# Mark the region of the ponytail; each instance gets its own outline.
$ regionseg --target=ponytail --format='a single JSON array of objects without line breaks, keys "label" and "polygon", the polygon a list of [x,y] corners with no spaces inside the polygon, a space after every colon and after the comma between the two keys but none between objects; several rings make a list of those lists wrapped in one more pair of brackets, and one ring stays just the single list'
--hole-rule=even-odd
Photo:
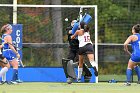
[{"label": "ponytail", "polygon": [[85,32],[88,32],[89,30],[89,26],[84,23],[86,22],[81,22],[80,25],[82,30],[83,28]]},{"label": "ponytail", "polygon": [[136,33],[139,33],[140,31],[140,24],[135,24],[137,25],[133,25],[135,26],[133,27]]},{"label": "ponytail", "polygon": [[4,25],[1,29],[2,34],[6,32],[8,29],[12,29],[12,26],[9,24],[5,24],[7,25]]},{"label": "ponytail", "polygon": [[89,26],[88,25],[84,25],[84,30],[85,32],[89,32]]}]

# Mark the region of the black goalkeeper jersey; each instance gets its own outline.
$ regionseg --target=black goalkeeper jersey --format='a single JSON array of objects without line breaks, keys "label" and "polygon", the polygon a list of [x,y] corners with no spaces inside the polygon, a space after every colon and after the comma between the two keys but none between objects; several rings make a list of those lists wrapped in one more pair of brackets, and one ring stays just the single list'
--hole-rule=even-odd
[{"label": "black goalkeeper jersey", "polygon": [[68,27],[67,31],[69,46],[70,44],[70,48],[76,50],[74,49],[79,49],[79,43],[78,39],[71,39],[72,34],[69,34],[69,30],[72,30],[72,26],[71,26],[69,27]]}]

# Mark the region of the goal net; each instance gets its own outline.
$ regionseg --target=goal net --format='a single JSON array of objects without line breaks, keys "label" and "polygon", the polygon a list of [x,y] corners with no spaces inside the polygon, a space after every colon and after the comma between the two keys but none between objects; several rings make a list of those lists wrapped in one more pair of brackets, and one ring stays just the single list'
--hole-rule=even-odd
[{"label": "goal net", "polygon": [[14,23],[23,24],[23,61],[25,65],[30,66],[54,66],[58,67],[61,66],[61,62],[62,58],[67,58],[69,45],[67,39],[67,33],[66,28],[71,25],[71,21],[74,20],[80,20],[85,14],[89,14],[92,18],[88,25],[89,25],[91,31],[90,31],[92,42],[94,43],[95,53],[95,61],[98,62],[98,50],[97,41],[98,37],[97,32],[97,6],[95,5],[26,5],[14,4],[16,5],[10,4],[0,4],[0,13],[1,17],[0,18],[1,22],[0,26],[1,26],[7,23]]}]

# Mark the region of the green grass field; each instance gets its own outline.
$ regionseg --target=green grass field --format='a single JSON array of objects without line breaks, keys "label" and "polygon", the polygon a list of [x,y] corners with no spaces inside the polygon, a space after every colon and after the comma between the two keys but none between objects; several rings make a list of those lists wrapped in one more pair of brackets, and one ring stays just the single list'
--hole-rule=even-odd
[{"label": "green grass field", "polygon": [[33,83],[23,83],[16,85],[11,85],[3,84],[5,85],[0,85],[0,93],[140,93],[140,84],[132,83],[132,85],[130,86],[124,86],[124,83],[75,83],[71,84],[61,83],[52,83],[40,82],[37,82]]}]

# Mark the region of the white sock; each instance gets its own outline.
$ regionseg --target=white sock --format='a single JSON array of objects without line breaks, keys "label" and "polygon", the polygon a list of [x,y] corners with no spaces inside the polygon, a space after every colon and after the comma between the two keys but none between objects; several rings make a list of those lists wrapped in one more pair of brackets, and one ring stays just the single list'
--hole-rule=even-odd
[{"label": "white sock", "polygon": [[78,67],[78,79],[81,79],[83,68],[79,68],[79,65]]},{"label": "white sock", "polygon": [[1,69],[0,73],[0,77],[2,77],[4,73],[5,73],[9,70],[7,69],[9,68],[5,67]]},{"label": "white sock", "polygon": [[6,79],[6,74],[5,72],[2,76],[2,81],[4,81],[5,83]]},{"label": "white sock", "polygon": [[90,62],[92,66],[93,67],[97,67],[97,63],[94,61],[90,61]]}]

